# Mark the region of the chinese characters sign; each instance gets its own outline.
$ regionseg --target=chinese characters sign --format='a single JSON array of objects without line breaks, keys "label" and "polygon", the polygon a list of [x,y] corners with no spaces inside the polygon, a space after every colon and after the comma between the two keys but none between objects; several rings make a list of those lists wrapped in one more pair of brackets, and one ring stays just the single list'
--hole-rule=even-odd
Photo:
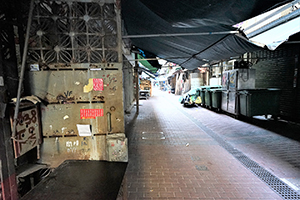
[{"label": "chinese characters sign", "polygon": [[103,116],[104,112],[103,114],[103,109],[80,109],[80,118],[83,119],[95,119],[96,117]]},{"label": "chinese characters sign", "polygon": [[93,79],[93,87],[94,91],[103,91],[104,89],[103,79]]},{"label": "chinese characters sign", "polygon": [[20,111],[18,115],[16,127],[16,140],[14,140],[14,143],[15,157],[18,157],[24,154],[38,145],[41,144],[39,121],[38,111],[36,107],[31,109],[23,111]]}]

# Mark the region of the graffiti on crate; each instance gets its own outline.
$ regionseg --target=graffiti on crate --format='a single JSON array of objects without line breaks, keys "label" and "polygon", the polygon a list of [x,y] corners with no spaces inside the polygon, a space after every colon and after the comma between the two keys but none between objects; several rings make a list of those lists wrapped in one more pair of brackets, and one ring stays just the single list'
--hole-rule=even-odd
[{"label": "graffiti on crate", "polygon": [[68,101],[73,101],[74,99],[74,97],[71,97],[71,96],[73,92],[74,91],[67,91],[63,93],[63,95],[61,94],[56,97],[56,98],[60,103],[64,103]]},{"label": "graffiti on crate", "polygon": [[39,132],[38,117],[37,110],[35,109],[32,109],[20,112],[19,112],[16,125],[16,139],[14,142],[15,151],[16,155],[15,156],[17,157],[25,153],[33,148],[39,144]]},{"label": "graffiti on crate", "polygon": [[77,148],[79,145],[79,141],[77,140],[75,141],[68,141],[66,142],[67,152],[70,153],[76,153],[77,149]]},{"label": "graffiti on crate", "polygon": [[121,141],[117,140],[118,141],[113,141],[110,143],[110,147],[111,151],[110,149],[111,154],[110,157],[110,161],[122,161],[127,160],[127,150],[125,149],[126,145],[126,143],[125,141]]},{"label": "graffiti on crate", "polygon": [[[117,86],[114,85],[118,82],[117,77],[116,75],[106,75],[106,84],[107,82],[106,86],[109,87],[109,88],[111,92],[115,92],[117,90]],[[105,75],[102,76],[105,77]]]},{"label": "graffiti on crate", "polygon": [[102,91],[104,90],[104,86],[103,79],[90,78],[88,81],[88,84],[84,86],[83,91],[85,92],[83,93],[87,93],[90,92],[94,90],[95,91]]}]

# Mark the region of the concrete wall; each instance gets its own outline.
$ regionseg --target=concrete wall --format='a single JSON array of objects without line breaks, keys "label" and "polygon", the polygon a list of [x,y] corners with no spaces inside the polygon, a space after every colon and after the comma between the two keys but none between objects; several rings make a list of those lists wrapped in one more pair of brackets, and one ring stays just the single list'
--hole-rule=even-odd
[{"label": "concrete wall", "polygon": [[124,98],[124,111],[129,113],[132,108],[135,97],[134,88],[134,69],[130,62],[127,62],[125,57],[124,56],[123,73],[123,80]]}]

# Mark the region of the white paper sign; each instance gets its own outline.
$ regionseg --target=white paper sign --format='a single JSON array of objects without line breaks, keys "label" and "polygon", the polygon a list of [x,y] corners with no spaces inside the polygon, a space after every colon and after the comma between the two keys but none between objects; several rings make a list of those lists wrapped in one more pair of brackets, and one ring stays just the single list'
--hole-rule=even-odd
[{"label": "white paper sign", "polygon": [[90,130],[90,125],[83,125],[77,124],[77,128],[78,130],[79,136],[92,136],[91,129]]}]

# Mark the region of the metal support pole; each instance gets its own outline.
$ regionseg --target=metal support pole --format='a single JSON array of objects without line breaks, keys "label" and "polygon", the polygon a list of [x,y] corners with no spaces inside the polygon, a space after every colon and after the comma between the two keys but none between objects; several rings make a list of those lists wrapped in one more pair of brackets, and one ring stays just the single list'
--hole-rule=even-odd
[{"label": "metal support pole", "polygon": [[224,31],[220,32],[211,32],[193,33],[180,33],[162,34],[154,34],[136,35],[128,35],[122,36],[123,39],[130,38],[145,38],[162,37],[173,37],[190,36],[198,36],[215,35],[222,35],[233,34],[237,34],[240,32],[238,31]]},{"label": "metal support pole", "polygon": [[16,131],[16,126],[19,109],[21,92],[24,75],[25,69],[26,60],[28,47],[28,43],[30,30],[32,19],[34,3],[34,0],[31,0],[29,14],[27,23],[26,36],[25,41],[23,54],[22,61],[21,71],[19,81],[18,91],[17,96],[17,100],[15,108],[13,126],[12,139],[16,140],[15,139]]},{"label": "metal support pole", "polygon": [[14,154],[12,146],[12,141],[10,138],[11,130],[10,123],[6,112],[6,116],[4,118],[0,118],[0,151],[1,169],[0,174],[1,172],[1,176],[2,196],[3,200],[14,200],[18,199],[17,185],[15,169],[14,162]]},{"label": "metal support pole", "polygon": [[[138,67],[138,62],[139,61],[135,60],[135,65],[134,69],[135,77],[136,86],[135,84],[136,88],[136,114],[139,114],[139,76],[138,71],[139,65]],[[135,53],[135,59],[137,59],[137,53]]]},{"label": "metal support pole", "polygon": [[[0,47],[0,168],[1,190],[0,199],[7,200],[14,200],[18,199],[17,185],[15,169],[14,162],[14,155],[12,142],[10,138],[11,136],[11,127],[8,113],[6,108],[8,104],[9,98],[7,91],[7,82],[5,78],[6,65],[4,65],[3,49]],[[2,41],[0,38],[0,45],[2,48]]]}]

